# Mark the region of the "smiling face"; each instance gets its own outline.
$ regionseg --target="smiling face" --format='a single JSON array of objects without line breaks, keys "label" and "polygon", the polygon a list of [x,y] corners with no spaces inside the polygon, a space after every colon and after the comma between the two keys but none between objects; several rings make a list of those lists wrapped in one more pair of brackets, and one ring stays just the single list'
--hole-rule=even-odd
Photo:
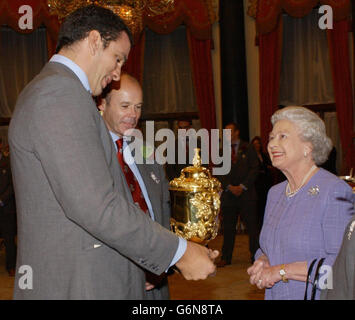
[{"label": "smiling face", "polygon": [[301,140],[300,135],[299,128],[295,124],[288,120],[281,120],[276,122],[274,126],[272,131],[269,136],[268,150],[273,166],[283,171],[289,171],[294,169],[301,165],[305,159],[305,151],[308,155],[311,151],[310,143]]},{"label": "smiling face", "polygon": [[117,81],[120,79],[121,69],[123,65],[127,59],[131,46],[130,41],[128,35],[124,32],[122,32],[115,41],[110,41],[106,48],[103,47],[103,43],[101,37],[97,39],[95,44],[98,48],[95,48],[95,59],[93,64],[93,68],[88,76],[89,81],[92,92],[94,96],[101,94],[103,89],[113,80]]},{"label": "smiling face", "polygon": [[143,103],[143,95],[142,90],[138,82],[133,78],[127,75],[123,75],[121,79],[119,91],[114,89],[109,93],[107,98],[103,100],[99,108],[103,113],[103,118],[109,130],[119,136],[129,135],[129,131],[126,131],[136,127],[140,117]]}]

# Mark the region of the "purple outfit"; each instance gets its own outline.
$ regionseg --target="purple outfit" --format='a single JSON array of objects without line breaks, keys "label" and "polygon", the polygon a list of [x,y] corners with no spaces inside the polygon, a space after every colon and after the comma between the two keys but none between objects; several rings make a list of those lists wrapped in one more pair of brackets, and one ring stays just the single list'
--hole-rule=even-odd
[{"label": "purple outfit", "polygon": [[[292,197],[287,197],[285,192],[287,180],[271,188],[268,195],[264,221],[260,237],[260,247],[255,256],[256,260],[264,253],[268,258],[271,266],[296,262],[307,261],[307,267],[316,258],[318,259],[311,275],[312,281],[319,258],[325,258],[323,265],[332,266],[339,251],[345,229],[354,211],[353,203],[354,199],[351,188],[344,182],[329,172],[320,168],[300,191]],[[265,299],[304,299],[305,282],[290,279],[288,283],[279,282],[269,289],[265,289]],[[319,299],[320,292],[318,288],[315,299]],[[309,286],[308,298],[311,291]]]}]

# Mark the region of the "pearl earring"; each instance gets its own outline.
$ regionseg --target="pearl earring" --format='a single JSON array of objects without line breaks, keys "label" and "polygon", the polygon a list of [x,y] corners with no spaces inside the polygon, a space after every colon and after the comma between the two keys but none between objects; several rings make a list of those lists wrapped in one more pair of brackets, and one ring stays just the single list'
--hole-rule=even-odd
[{"label": "pearl earring", "polygon": [[306,158],[308,154],[306,153],[308,152],[304,151],[304,157]]}]

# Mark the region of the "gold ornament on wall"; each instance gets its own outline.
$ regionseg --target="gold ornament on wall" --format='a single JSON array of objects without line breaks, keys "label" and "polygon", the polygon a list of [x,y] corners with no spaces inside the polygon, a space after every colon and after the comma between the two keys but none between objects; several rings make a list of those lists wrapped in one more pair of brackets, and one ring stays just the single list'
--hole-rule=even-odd
[{"label": "gold ornament on wall", "polygon": [[256,15],[257,11],[258,0],[249,0],[248,3],[247,14],[251,17],[255,19],[256,19]]},{"label": "gold ornament on wall", "polygon": [[151,17],[171,12],[175,9],[175,0],[48,0],[47,2],[51,14],[58,16],[59,20],[63,20],[69,14],[79,8],[94,4],[100,6],[107,8],[111,10],[121,17],[130,29],[133,34],[139,34],[143,28],[143,18],[145,14]]}]

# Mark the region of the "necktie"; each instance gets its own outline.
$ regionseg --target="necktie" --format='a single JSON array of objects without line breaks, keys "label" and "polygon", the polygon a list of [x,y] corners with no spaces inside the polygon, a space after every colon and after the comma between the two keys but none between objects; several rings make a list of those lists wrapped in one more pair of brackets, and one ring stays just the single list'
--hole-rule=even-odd
[{"label": "necktie", "polygon": [[237,160],[236,148],[236,145],[238,144],[232,144],[231,147],[231,160],[233,164],[235,164]]},{"label": "necktie", "polygon": [[149,210],[138,182],[136,178],[131,170],[124,160],[123,153],[123,138],[116,140],[116,144],[118,148],[117,157],[125,176],[126,180],[127,183],[132,195],[133,200],[145,213],[149,215]]}]

